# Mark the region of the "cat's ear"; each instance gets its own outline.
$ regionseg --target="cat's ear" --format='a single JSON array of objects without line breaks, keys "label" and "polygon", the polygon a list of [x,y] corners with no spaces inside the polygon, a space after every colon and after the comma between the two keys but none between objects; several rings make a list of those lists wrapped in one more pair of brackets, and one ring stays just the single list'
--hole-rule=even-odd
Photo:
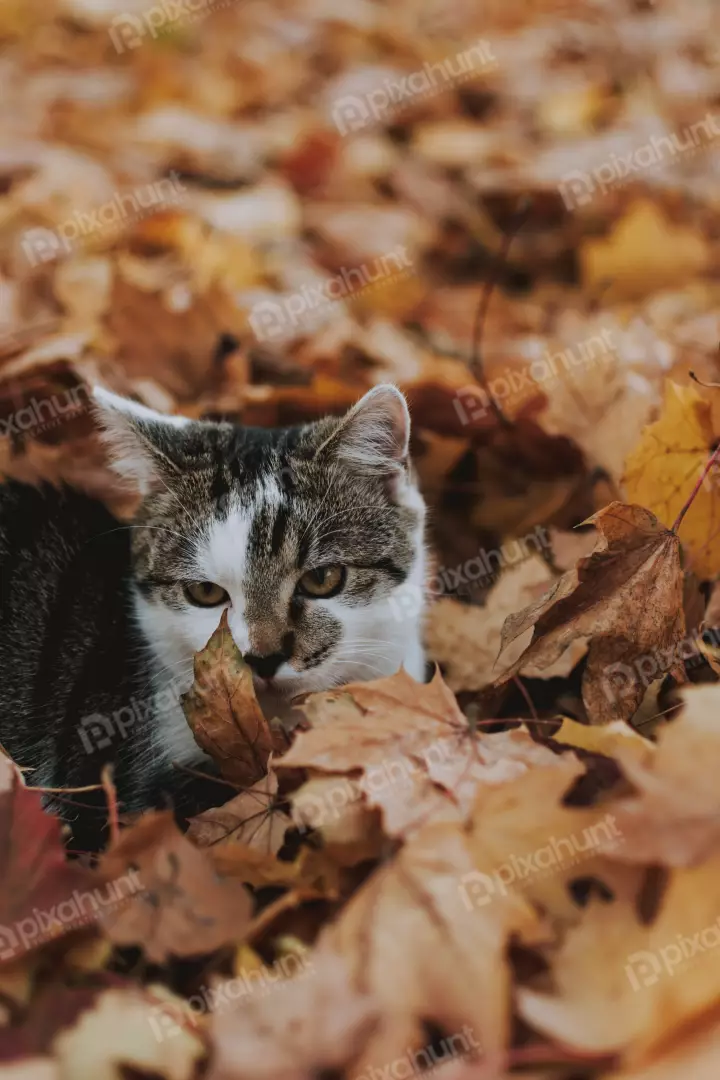
[{"label": "cat's ear", "polygon": [[185,417],[164,415],[138,403],[96,386],[93,390],[94,411],[102,430],[102,438],[108,449],[113,469],[137,487],[141,494],[146,494],[167,482],[183,470],[177,459],[178,443],[194,422]]},{"label": "cat's ear", "polygon": [[349,465],[372,472],[398,472],[406,466],[408,458],[410,431],[410,417],[405,398],[393,384],[381,384],[371,390],[343,417],[334,431],[321,447],[323,451],[332,450],[336,457]]}]

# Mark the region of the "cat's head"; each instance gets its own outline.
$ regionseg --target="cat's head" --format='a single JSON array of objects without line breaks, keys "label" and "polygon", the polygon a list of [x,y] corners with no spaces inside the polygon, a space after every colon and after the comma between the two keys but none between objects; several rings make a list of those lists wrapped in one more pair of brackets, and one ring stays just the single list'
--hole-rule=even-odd
[{"label": "cat's head", "polygon": [[424,505],[413,478],[408,456],[410,420],[405,400],[395,387],[383,384],[368,392],[345,416],[287,429],[269,430],[166,416],[99,389],[94,394],[115,469],[135,483],[144,496],[132,532],[133,567],[138,593],[138,617],[163,662],[179,664],[205,645],[226,606],[232,636],[253,670],[259,686],[287,697],[392,673],[404,665],[416,678],[422,678],[422,651],[419,643],[420,601],[424,584]]}]

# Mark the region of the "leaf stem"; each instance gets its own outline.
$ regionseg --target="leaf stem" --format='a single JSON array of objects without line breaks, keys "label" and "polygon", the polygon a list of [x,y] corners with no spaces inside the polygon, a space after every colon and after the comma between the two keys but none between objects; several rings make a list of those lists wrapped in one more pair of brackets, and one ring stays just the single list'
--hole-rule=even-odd
[{"label": "leaf stem", "polygon": [[104,790],[107,802],[108,812],[108,819],[110,834],[110,840],[112,844],[116,843],[119,838],[120,833],[118,815],[118,810],[117,793],[113,781],[113,771],[110,763],[103,766],[101,773],[101,783]]},{"label": "leaf stem", "polygon": [[526,222],[532,201],[524,197],[508,228],[485,283],[475,315],[472,337],[471,352],[469,366],[474,377],[486,393],[489,403],[501,425],[507,428],[512,427],[491,390],[485,373],[481,350],[486,317],[492,296],[508,256],[510,247],[514,238]]},{"label": "leaf stem", "polygon": [[670,530],[672,533],[677,534],[680,525],[693,502],[708,473],[720,456],[720,441],[717,446],[708,459],[701,473],[688,498],[677,517]]}]

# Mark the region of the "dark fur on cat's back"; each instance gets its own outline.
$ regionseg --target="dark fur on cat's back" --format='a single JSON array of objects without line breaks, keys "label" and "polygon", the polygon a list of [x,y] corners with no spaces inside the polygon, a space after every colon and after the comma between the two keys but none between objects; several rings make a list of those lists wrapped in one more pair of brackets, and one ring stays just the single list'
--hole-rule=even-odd
[{"label": "dark fur on cat's back", "polygon": [[[97,783],[104,761],[114,763],[114,780],[127,810],[165,803],[164,793],[177,802],[188,782],[165,772],[153,774],[138,766],[146,754],[149,732],[139,727],[126,742],[86,753],[78,731],[82,720],[95,714],[109,716],[148,687],[152,674],[142,639],[132,617],[130,590],[130,534],[103,505],[75,491],[8,483],[0,487],[0,743],[20,766],[32,770],[25,775],[28,784],[46,787],[79,787]],[[100,792],[70,795],[56,807],[69,822],[80,818],[85,836],[103,821],[104,798]],[[73,803],[98,807],[79,815]]]}]

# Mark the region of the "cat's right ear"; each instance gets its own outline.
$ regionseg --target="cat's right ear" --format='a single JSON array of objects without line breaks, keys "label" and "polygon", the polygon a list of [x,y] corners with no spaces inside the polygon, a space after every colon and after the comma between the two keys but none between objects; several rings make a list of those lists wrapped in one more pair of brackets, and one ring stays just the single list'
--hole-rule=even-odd
[{"label": "cat's right ear", "polygon": [[178,444],[183,441],[182,436],[196,424],[186,417],[165,415],[96,385],[92,393],[94,412],[102,430],[102,438],[109,451],[112,468],[124,478],[129,481],[144,495],[157,488],[163,486],[182,471],[178,458]]}]

